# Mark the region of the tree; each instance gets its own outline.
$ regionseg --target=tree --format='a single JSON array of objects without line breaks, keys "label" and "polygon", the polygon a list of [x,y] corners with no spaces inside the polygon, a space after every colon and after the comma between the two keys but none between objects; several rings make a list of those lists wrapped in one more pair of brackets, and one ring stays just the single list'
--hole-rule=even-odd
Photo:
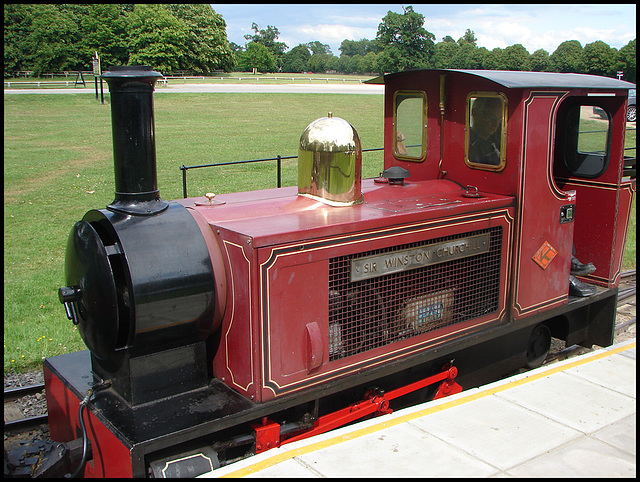
[{"label": "tree", "polygon": [[635,83],[636,81],[636,39],[635,38],[619,50],[618,55],[619,62],[616,70],[623,71],[623,79]]},{"label": "tree", "polygon": [[446,36],[442,41],[435,44],[433,60],[434,67],[441,69],[451,68],[454,64],[453,60],[457,53],[460,47],[450,36]]},{"label": "tree", "polygon": [[546,50],[542,49],[537,49],[531,56],[529,60],[529,68],[533,71],[542,72],[549,71],[550,67],[550,63],[549,54]]},{"label": "tree", "polygon": [[244,50],[244,47],[237,44],[233,42],[229,42],[229,46],[232,52],[235,54]]},{"label": "tree", "polygon": [[477,37],[476,39],[475,34],[472,30],[468,29],[467,28],[464,34],[457,42],[459,45],[468,44],[473,45],[471,46],[477,47]]},{"label": "tree", "polygon": [[59,5],[37,4],[33,5],[22,4],[18,5],[5,5],[5,73],[16,70],[33,70],[36,76],[46,72],[57,72],[65,70],[78,70],[86,65],[77,46],[81,38],[77,23],[72,11]]},{"label": "tree", "polygon": [[[97,50],[104,68],[114,65],[131,63],[146,64],[164,73],[182,69],[205,74],[215,70],[231,71],[237,56],[245,57],[242,69],[251,70],[254,66],[263,71],[276,71],[281,64],[288,71],[316,71],[339,70],[346,73],[365,72],[390,72],[423,68],[503,69],[589,73],[613,77],[621,70],[625,80],[636,82],[636,48],[634,39],[618,51],[599,40],[583,46],[576,40],[563,41],[552,55],[541,49],[531,55],[519,44],[490,51],[483,47],[477,47],[477,38],[470,28],[456,41],[448,34],[437,44],[433,43],[434,35],[424,29],[424,17],[408,6],[400,14],[389,11],[379,25],[376,40],[343,40],[340,47],[340,58],[333,56],[328,45],[315,41],[300,45],[285,54],[286,44],[278,42],[279,30],[272,25],[263,30],[253,22],[253,35],[245,35],[250,44],[244,47],[228,42],[225,31],[227,23],[209,5],[177,4],[144,5],[124,4],[5,4],[4,45],[5,76],[28,70],[37,74],[68,70],[91,69],[91,61]],[[255,47],[251,43],[260,44],[271,53],[271,58]]]},{"label": "tree", "polygon": [[504,49],[502,53],[502,65],[504,70],[524,71],[529,70],[529,61],[530,55],[526,48],[520,44],[515,44]]},{"label": "tree", "polygon": [[329,45],[327,44],[322,44],[321,42],[317,41],[312,41],[307,44],[308,47],[311,51],[312,55],[319,54],[323,54],[332,55],[331,49]]},{"label": "tree", "polygon": [[276,42],[280,34],[279,30],[273,26],[269,26],[265,29],[260,29],[256,23],[252,23],[252,30],[254,30],[254,35],[244,35],[245,39],[258,44],[261,44],[267,48],[276,58],[280,58],[288,47],[284,42]]},{"label": "tree", "polygon": [[585,71],[595,75],[615,77],[616,73],[616,63],[618,56],[618,51],[602,41],[596,41],[585,45],[583,52],[585,67]]},{"label": "tree", "polygon": [[299,44],[288,52],[285,53],[283,57],[282,67],[284,72],[300,72],[308,70],[308,66],[307,65],[311,55],[307,44]]},{"label": "tree", "polygon": [[89,63],[96,51],[99,55],[103,69],[113,65],[121,65],[126,64],[129,56],[128,48],[126,11],[121,4],[89,4],[86,13],[80,17],[80,26],[82,34],[81,46],[82,56]]},{"label": "tree", "polygon": [[478,66],[474,68],[483,69],[487,69],[487,65],[491,62],[494,54],[485,47],[480,47],[475,50],[473,55],[474,61]]},{"label": "tree", "polygon": [[149,65],[161,72],[171,72],[181,68],[185,55],[189,32],[184,22],[172,15],[168,7],[164,5],[144,4],[138,4],[128,16],[128,26],[127,30],[130,50],[129,64]]},{"label": "tree", "polygon": [[38,8],[38,5],[20,4],[4,4],[4,73],[5,77],[21,70],[26,70],[30,69],[26,61],[26,57],[32,48],[30,44],[30,36],[34,14],[33,10]]},{"label": "tree", "polygon": [[187,27],[188,32],[184,43],[186,50],[181,69],[202,73],[207,73],[217,70],[231,71],[235,65],[236,59],[227,39],[226,32],[226,24],[222,17],[215,12],[209,4],[173,4],[167,6],[175,17],[183,21]]},{"label": "tree", "polygon": [[456,51],[454,56],[450,60],[450,68],[469,69],[480,68],[483,66],[478,64],[475,58],[475,54],[478,48],[469,43],[462,43]]},{"label": "tree", "polygon": [[361,57],[357,65],[357,73],[368,74],[379,73],[380,71],[378,67],[378,54],[371,51]]},{"label": "tree", "polygon": [[277,42],[280,32],[275,26],[269,26],[265,29],[260,29],[256,22],[252,23],[252,28],[254,31],[254,35],[244,35],[245,39],[258,44],[264,45],[273,56],[276,62],[276,66],[275,70],[268,70],[271,71],[275,71],[282,66],[283,57],[284,53],[288,47],[284,42]]},{"label": "tree", "polygon": [[557,72],[584,73],[586,72],[584,60],[584,54],[582,46],[578,40],[570,40],[561,43],[550,57],[550,62],[552,71]]},{"label": "tree", "polygon": [[164,5],[102,4],[15,4],[5,6],[5,74],[20,70],[34,70],[36,74],[53,71],[91,69],[91,61],[97,51],[103,67],[132,63],[143,63],[163,71],[182,69],[203,72],[219,69],[230,70],[233,66],[234,57],[226,37],[224,20],[207,5],[168,4]]},{"label": "tree", "polygon": [[320,73],[325,72],[329,70],[333,70],[336,64],[333,61],[334,56],[329,54],[312,54],[308,62],[308,69],[316,73]]},{"label": "tree", "polygon": [[348,74],[358,72],[359,63],[362,58],[361,54],[350,55],[340,55],[338,65],[338,70],[343,73]]},{"label": "tree", "polygon": [[238,55],[238,68],[242,71],[252,71],[254,68],[261,72],[275,72],[277,69],[277,64],[276,59],[272,52],[264,45],[256,42],[249,42],[247,45],[246,50]]},{"label": "tree", "polygon": [[434,35],[423,28],[424,22],[424,16],[416,12],[409,6],[404,9],[404,13],[400,14],[389,11],[378,28],[376,43],[381,51],[379,58],[381,68],[388,72],[427,68],[431,67],[434,50]]},{"label": "tree", "polygon": [[357,54],[363,56],[370,52],[378,53],[379,49],[375,41],[369,40],[368,39],[352,40],[344,39],[339,48],[341,55],[352,56]]},{"label": "tree", "polygon": [[489,70],[503,70],[502,61],[502,55],[503,49],[499,48],[495,48],[490,51],[487,50],[483,65],[483,68]]}]

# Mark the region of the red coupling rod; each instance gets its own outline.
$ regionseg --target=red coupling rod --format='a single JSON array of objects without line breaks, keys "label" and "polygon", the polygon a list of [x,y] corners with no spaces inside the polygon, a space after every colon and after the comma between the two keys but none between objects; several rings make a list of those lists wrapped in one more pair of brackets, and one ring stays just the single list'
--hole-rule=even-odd
[{"label": "red coupling rod", "polygon": [[[461,392],[463,388],[454,381],[458,371],[456,367],[449,364],[444,367],[442,372],[436,374],[405,386],[385,393],[381,391],[371,390],[367,392],[362,400],[340,410],[319,417],[315,422],[313,427],[287,439],[275,441],[275,427],[279,428],[278,424],[272,422],[260,424],[252,425],[256,432],[256,454],[273,447],[275,442],[279,446],[300,440],[332,430],[369,415],[391,414],[393,410],[389,408],[389,401],[441,381],[434,399]],[[272,439],[265,440],[267,432]],[[262,449],[257,449],[259,444]]]}]

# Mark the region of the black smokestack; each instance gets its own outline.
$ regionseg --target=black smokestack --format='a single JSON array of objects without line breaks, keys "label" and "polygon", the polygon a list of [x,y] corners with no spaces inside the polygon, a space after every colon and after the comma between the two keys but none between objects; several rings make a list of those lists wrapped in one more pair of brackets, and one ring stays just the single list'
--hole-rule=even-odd
[{"label": "black smokestack", "polygon": [[156,155],[154,128],[153,95],[155,83],[163,75],[146,66],[122,66],[112,68],[102,76],[108,83],[111,99],[111,107],[115,177],[115,200],[106,208],[110,210],[139,215],[151,215],[163,211],[169,204],[160,198],[157,182]]}]

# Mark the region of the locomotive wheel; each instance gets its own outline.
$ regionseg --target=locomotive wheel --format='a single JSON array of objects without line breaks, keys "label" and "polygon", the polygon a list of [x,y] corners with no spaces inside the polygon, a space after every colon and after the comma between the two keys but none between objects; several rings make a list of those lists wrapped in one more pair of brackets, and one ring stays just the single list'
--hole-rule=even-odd
[{"label": "locomotive wheel", "polygon": [[527,342],[527,346],[525,358],[527,367],[532,368],[536,368],[542,365],[548,353],[551,346],[551,333],[549,328],[543,324],[538,324],[532,331]]}]

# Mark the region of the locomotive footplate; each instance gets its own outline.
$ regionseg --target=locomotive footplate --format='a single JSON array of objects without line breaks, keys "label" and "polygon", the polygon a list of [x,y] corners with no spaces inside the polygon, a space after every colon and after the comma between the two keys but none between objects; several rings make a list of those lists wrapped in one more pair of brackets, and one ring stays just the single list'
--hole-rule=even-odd
[{"label": "locomotive footplate", "polygon": [[[215,461],[207,471],[217,468],[218,457],[212,447],[214,438],[206,436],[240,425],[255,426],[248,423],[257,417],[266,420],[267,416],[292,403],[290,396],[287,404],[280,400],[259,404],[253,403],[235,392],[219,381],[214,379],[209,386],[131,408],[114,390],[101,390],[88,405],[89,411],[83,415],[88,431],[90,451],[100,454],[93,464],[87,464],[85,476],[119,476],[148,477],[154,470],[154,461],[159,461],[166,467],[164,460],[174,460],[180,457],[209,457]],[[68,431],[78,425],[76,413],[84,394],[90,391],[97,380],[85,367],[89,366],[90,353],[86,350],[49,358],[44,362],[45,382],[49,396],[49,411],[56,414],[56,422],[50,429],[52,438],[77,446],[81,441],[79,432]],[[388,401],[431,385],[437,385],[436,399],[462,390],[453,380],[458,372],[454,367],[446,365],[441,372],[408,386],[393,390],[383,395],[384,391],[364,395],[366,400],[320,418],[306,427],[278,426],[276,441],[289,430],[296,436],[282,439],[284,443],[314,435],[366,416],[371,410],[365,409],[361,415],[353,407],[360,405],[383,404],[378,413],[392,413]],[[253,442],[253,435],[249,430],[248,435],[236,437],[236,441]],[[263,451],[259,444],[259,431],[256,429],[256,453]],[[146,468],[150,461],[147,456],[152,453],[151,471]],[[189,460],[190,467],[199,461]],[[198,445],[197,439],[207,440]]]}]

